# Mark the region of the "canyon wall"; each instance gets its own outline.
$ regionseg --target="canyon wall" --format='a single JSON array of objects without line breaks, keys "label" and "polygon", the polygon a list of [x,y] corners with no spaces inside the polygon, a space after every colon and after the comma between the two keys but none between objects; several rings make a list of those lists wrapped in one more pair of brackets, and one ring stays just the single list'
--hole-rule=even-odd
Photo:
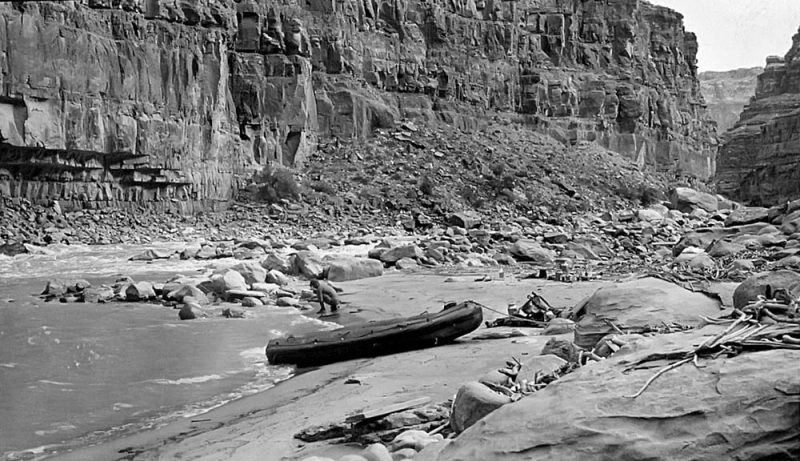
[{"label": "canyon wall", "polygon": [[734,128],[726,134],[719,152],[718,169],[716,180],[718,192],[736,199],[758,205],[773,205],[800,197],[800,31],[793,37],[793,46],[785,57],[769,57],[764,71],[758,78],[755,97],[744,110]]},{"label": "canyon wall", "polygon": [[717,131],[721,134],[732,128],[738,120],[744,108],[755,94],[757,78],[763,71],[764,67],[753,67],[720,72],[714,71],[703,72],[698,75],[702,93],[707,104],[708,116],[717,123]]},{"label": "canyon wall", "polygon": [[375,128],[390,127],[401,117],[448,123],[459,129],[476,130],[494,112],[514,113],[520,123],[552,134],[566,142],[595,141],[654,169],[708,178],[715,170],[715,131],[707,116],[697,77],[695,36],[685,31],[679,13],[638,0],[318,0],[270,2],[247,0],[83,0],[74,2],[0,3],[0,193],[38,201],[57,200],[79,206],[147,203],[193,209],[216,207],[231,199],[253,173],[270,162],[299,166],[322,138],[368,137]]}]

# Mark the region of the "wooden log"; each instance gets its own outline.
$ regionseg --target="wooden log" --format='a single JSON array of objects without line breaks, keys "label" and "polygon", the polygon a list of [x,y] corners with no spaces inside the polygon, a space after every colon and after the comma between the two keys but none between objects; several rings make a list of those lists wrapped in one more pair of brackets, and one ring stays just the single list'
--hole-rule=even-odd
[{"label": "wooden log", "polygon": [[345,420],[346,423],[356,423],[367,420],[381,417],[429,403],[431,399],[428,397],[422,397],[416,399],[386,406],[369,409],[348,417]]}]

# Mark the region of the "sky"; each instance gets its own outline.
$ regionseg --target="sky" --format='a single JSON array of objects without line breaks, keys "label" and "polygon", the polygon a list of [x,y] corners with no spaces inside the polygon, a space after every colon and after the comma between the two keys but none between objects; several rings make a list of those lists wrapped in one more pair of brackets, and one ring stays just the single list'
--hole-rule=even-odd
[{"label": "sky", "polygon": [[791,47],[792,37],[800,27],[800,0],[648,0],[652,3],[669,7],[683,14],[686,30],[697,33],[699,43],[698,62],[700,71],[720,71],[761,66],[765,65],[766,57],[770,55],[784,56]]}]

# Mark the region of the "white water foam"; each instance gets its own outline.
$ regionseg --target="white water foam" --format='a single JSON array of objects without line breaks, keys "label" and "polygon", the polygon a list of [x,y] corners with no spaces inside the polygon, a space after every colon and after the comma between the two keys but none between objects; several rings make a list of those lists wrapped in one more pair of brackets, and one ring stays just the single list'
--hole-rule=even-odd
[{"label": "white water foam", "polygon": [[219,380],[224,379],[225,376],[217,374],[211,374],[213,375],[208,375],[175,379],[156,379],[145,381],[164,385],[178,385],[195,384],[199,384],[215,380]]},{"label": "white water foam", "polygon": [[36,381],[43,384],[48,384],[58,386],[72,386],[73,384],[71,383],[61,382],[49,380],[43,380],[45,379],[41,380]]}]

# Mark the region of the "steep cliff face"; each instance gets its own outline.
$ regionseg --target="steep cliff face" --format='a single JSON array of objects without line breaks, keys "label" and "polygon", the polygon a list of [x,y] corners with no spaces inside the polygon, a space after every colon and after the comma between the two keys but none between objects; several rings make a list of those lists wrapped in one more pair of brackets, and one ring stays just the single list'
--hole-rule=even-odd
[{"label": "steep cliff face", "polygon": [[247,0],[86,0],[60,3],[0,4],[0,128],[7,143],[0,146],[0,192],[37,200],[57,199],[75,203],[101,205],[113,202],[210,205],[230,199],[252,171],[269,162],[300,164],[321,137],[366,137],[376,128],[391,126],[400,116],[447,122],[466,131],[478,128],[492,111],[515,112],[520,122],[570,141],[594,140],[641,163],[666,170],[708,177],[714,173],[714,131],[705,114],[696,71],[697,44],[694,35],[684,31],[679,13],[638,0],[528,0],[514,1],[480,0],[313,0],[270,3]]},{"label": "steep cliff face", "polygon": [[741,112],[755,94],[757,78],[763,71],[763,66],[753,68],[746,68],[720,72],[703,72],[698,75],[702,93],[707,104],[708,116],[717,123],[718,133],[722,134],[734,126],[739,119]]},{"label": "steep cliff face", "polygon": [[793,199],[800,198],[800,31],[794,37],[793,46],[785,58],[769,57],[764,72],[759,76],[755,96],[742,113],[736,125],[726,136],[719,153],[719,167],[716,179],[718,192],[734,198],[760,205],[767,205]]}]

